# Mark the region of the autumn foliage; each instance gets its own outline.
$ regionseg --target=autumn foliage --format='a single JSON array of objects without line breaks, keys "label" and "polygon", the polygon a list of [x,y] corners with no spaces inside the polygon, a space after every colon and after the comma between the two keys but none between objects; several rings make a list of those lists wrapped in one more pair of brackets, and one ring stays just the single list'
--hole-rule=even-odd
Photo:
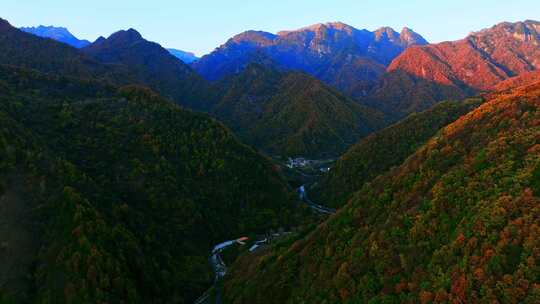
[{"label": "autumn foliage", "polygon": [[494,96],[478,108],[443,129],[401,165],[363,187],[342,210],[305,236],[298,236],[291,246],[279,246],[263,255],[241,259],[226,283],[228,303],[538,303],[540,299],[540,224],[539,170],[540,164],[540,83]]}]

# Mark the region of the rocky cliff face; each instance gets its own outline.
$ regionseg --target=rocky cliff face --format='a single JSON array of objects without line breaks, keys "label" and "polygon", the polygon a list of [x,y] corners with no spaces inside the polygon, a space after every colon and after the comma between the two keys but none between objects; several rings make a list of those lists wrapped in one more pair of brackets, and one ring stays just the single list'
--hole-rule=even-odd
[{"label": "rocky cliff face", "polygon": [[391,61],[408,47],[414,45],[423,45],[428,43],[420,36],[406,27],[400,34],[387,27],[372,32],[365,30],[360,30],[343,23],[334,23],[318,24],[292,31],[283,31],[275,34],[257,31],[250,31],[242,33],[234,37],[211,53],[193,64],[194,68],[202,75],[209,80],[218,80],[224,76],[237,73],[246,67],[255,57],[259,61],[272,61],[278,68],[304,71],[351,95],[360,95],[384,73],[385,68]]},{"label": "rocky cliff face", "polygon": [[468,87],[478,90],[488,90],[501,81],[520,74],[540,69],[540,23],[535,21],[526,21],[513,23],[504,22],[488,29],[472,33],[464,39],[452,42],[445,42],[431,45],[414,47],[407,50],[392,62],[387,71],[400,70],[422,78],[446,85],[456,86],[461,88]]},{"label": "rocky cliff face", "polygon": [[[482,91],[497,90],[500,83],[505,82],[526,84],[535,79],[535,72],[540,70],[540,50],[539,35],[540,23],[535,21],[526,21],[513,23],[506,22],[471,34],[461,40],[421,46],[416,45],[407,49],[392,62],[378,82],[364,97],[369,104],[399,118],[414,112],[422,111],[443,100],[458,100]],[[401,33],[402,40],[407,36]],[[410,39],[414,40],[413,36],[409,35]]]}]

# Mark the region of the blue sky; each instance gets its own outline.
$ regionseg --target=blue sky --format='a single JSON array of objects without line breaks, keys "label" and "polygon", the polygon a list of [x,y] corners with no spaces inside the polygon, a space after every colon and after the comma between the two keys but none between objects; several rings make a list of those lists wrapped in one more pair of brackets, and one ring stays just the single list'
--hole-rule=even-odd
[{"label": "blue sky", "polygon": [[382,26],[390,26],[399,31],[404,26],[410,27],[432,42],[461,39],[471,31],[482,29],[503,21],[516,21],[529,19],[540,20],[540,0],[385,0],[231,0],[148,0],[144,1],[132,0],[92,0],[88,1],[70,0],[2,0],[0,17],[7,19],[15,26],[48,25],[65,26],[78,37],[93,40],[101,35],[106,36],[119,29],[135,28],[148,40],[156,41],[166,47],[172,47],[194,52],[199,55],[207,53],[226,41],[230,37],[245,30],[254,29],[272,32],[288,29],[293,29],[320,22],[341,21],[356,27],[372,30]]}]

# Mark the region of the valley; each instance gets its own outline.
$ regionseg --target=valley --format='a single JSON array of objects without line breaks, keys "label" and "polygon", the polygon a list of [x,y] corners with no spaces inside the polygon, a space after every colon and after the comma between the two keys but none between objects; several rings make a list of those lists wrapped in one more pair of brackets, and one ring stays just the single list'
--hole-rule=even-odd
[{"label": "valley", "polygon": [[128,24],[142,28],[115,29],[111,34],[87,41],[63,26],[27,25],[0,20],[0,304],[55,303],[228,303],[232,304],[337,303],[540,303],[540,22],[528,19],[475,28],[458,40],[432,42],[405,25],[398,31],[381,23],[371,31],[340,22],[328,22],[272,32],[259,30],[211,29],[228,34],[226,41],[203,56],[199,50],[185,51],[181,39],[173,40],[180,48],[165,47],[149,39],[164,39],[142,19]]}]

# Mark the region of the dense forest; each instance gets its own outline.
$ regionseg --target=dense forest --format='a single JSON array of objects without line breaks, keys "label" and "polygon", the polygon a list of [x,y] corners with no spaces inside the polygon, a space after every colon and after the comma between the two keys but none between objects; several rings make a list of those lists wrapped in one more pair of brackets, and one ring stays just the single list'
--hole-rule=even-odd
[{"label": "dense forest", "polygon": [[327,174],[310,190],[310,194],[316,201],[320,201],[331,207],[338,207],[344,205],[353,193],[361,188],[363,184],[386,172],[392,167],[400,165],[406,158],[412,154],[438,131],[481,104],[482,99],[477,98],[455,102],[449,101],[438,104],[432,108],[421,113],[413,114],[393,125],[371,135],[361,140],[350,149],[336,162],[331,171]]},{"label": "dense forest", "polygon": [[216,100],[215,92],[210,84],[179,59],[175,57],[159,44],[145,40],[135,29],[117,31],[107,38],[103,38],[81,49],[82,53],[103,65],[120,67],[126,71],[126,77],[133,79],[129,83],[139,83],[148,86],[165,97],[188,108],[199,110],[208,110]]},{"label": "dense forest", "polygon": [[10,295],[16,299],[26,298],[39,303],[81,303],[96,302],[162,303],[191,301],[203,292],[213,277],[206,258],[215,243],[246,234],[262,233],[270,229],[297,225],[303,212],[293,193],[272,164],[249,147],[239,143],[225,127],[207,116],[182,109],[144,87],[130,86],[117,89],[99,82],[44,75],[34,71],[2,66],[0,70],[1,157],[0,198],[8,216],[10,208],[20,207],[19,214],[28,225],[19,224],[21,242],[17,239],[2,245],[1,256],[23,255],[25,260],[8,259],[18,271],[3,279],[2,284],[17,292]]},{"label": "dense forest", "polygon": [[492,97],[478,108],[443,129],[401,165],[364,186],[343,209],[307,236],[257,255],[240,259],[233,267],[233,272],[225,284],[227,303],[496,303],[538,303],[540,299],[538,280],[540,257],[539,227],[540,163],[539,121],[540,83]]},{"label": "dense forest", "polygon": [[295,157],[302,156],[314,158],[336,157],[361,138],[387,125],[387,118],[380,112],[362,105],[325,85],[320,81],[305,74],[294,72],[283,72],[257,64],[252,64],[239,74],[225,79],[218,84],[221,89],[219,102],[212,108],[211,113],[229,126],[244,141],[271,155],[290,156]]},{"label": "dense forest", "polygon": [[158,44],[145,40],[136,30],[119,31],[106,38],[102,38],[80,50],[52,40],[39,37],[17,30],[1,19],[0,26],[0,48],[5,51],[0,55],[0,63],[33,69],[46,73],[54,73],[77,78],[96,79],[118,86],[133,84],[148,86],[162,96],[187,108],[208,113],[222,121],[237,134],[242,141],[255,147],[260,151],[270,155],[320,157],[336,157],[361,138],[387,125],[390,121],[381,112],[357,102],[308,75],[297,72],[283,73],[273,65],[250,64],[243,72],[213,84],[208,82]]},{"label": "dense forest", "polygon": [[463,87],[456,87],[425,79],[400,70],[394,70],[383,75],[375,86],[371,88],[369,94],[360,98],[363,103],[380,110],[395,121],[402,119],[412,113],[424,111],[432,107],[442,101],[453,100],[458,101],[476,95],[476,91]]},{"label": "dense forest", "polygon": [[[431,44],[407,27],[399,33],[386,26],[375,31],[359,30],[340,22],[320,24],[274,34],[258,31],[246,31],[189,66],[158,44],[147,40],[134,29],[118,31],[78,49],[60,42],[21,31],[0,18],[0,304],[53,303],[189,303],[208,296],[205,302],[240,304],[275,303],[540,303],[540,75],[536,58],[540,48],[539,21],[502,23],[457,41]],[[248,236],[247,242],[215,254],[216,244]]]},{"label": "dense forest", "polygon": [[147,86],[174,102],[190,108],[201,110],[209,107],[216,97],[211,85],[199,76],[189,67],[176,58],[158,44],[150,42],[142,38],[139,33],[133,30],[117,32],[107,39],[102,39],[80,50],[59,42],[50,39],[46,39],[23,32],[13,27],[6,21],[0,18],[0,63],[37,70],[44,73],[52,73],[79,78],[92,79],[98,79],[116,85],[138,84]]}]

